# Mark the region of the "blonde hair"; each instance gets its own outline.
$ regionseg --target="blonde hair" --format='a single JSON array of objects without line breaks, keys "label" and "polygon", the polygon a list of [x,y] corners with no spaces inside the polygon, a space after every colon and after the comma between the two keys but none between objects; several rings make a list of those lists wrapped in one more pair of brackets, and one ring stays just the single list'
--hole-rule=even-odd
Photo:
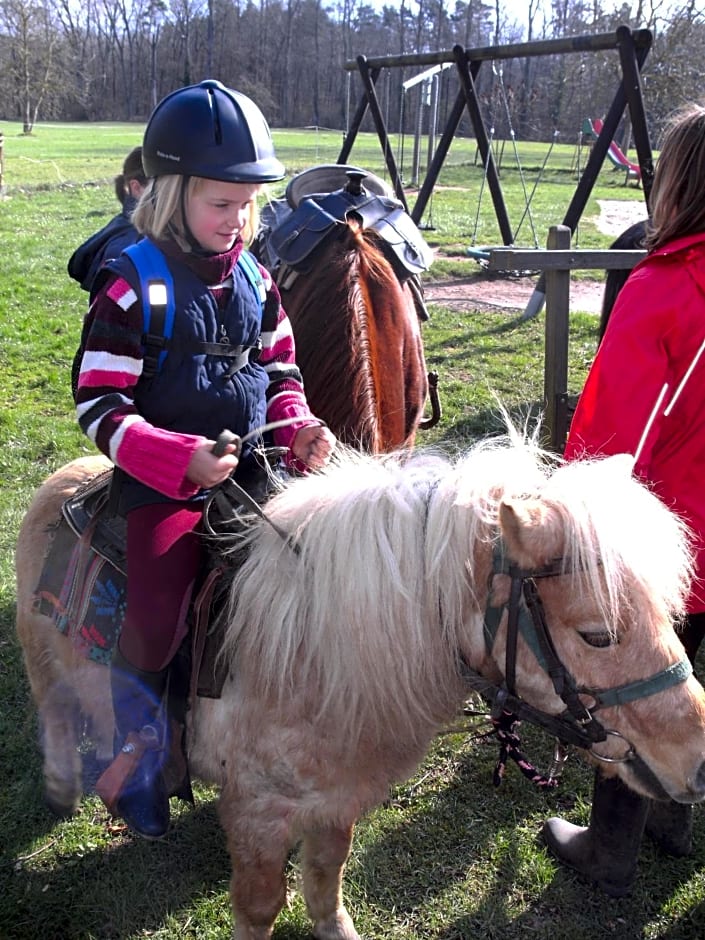
[{"label": "blonde hair", "polygon": [[[139,200],[132,216],[132,223],[139,232],[157,241],[167,238],[173,239],[183,251],[189,252],[194,249],[187,235],[187,228],[183,213],[183,207],[190,196],[194,194],[207,180],[200,177],[187,177],[180,175],[166,175],[149,180],[147,186]],[[245,245],[249,245],[256,235],[259,224],[259,208],[254,200],[250,205],[249,218],[240,234]]]},{"label": "blonde hair", "polygon": [[705,105],[692,104],[675,113],[664,135],[656,168],[651,196],[651,208],[652,220],[646,241],[647,249],[652,250],[675,238],[705,231]]}]

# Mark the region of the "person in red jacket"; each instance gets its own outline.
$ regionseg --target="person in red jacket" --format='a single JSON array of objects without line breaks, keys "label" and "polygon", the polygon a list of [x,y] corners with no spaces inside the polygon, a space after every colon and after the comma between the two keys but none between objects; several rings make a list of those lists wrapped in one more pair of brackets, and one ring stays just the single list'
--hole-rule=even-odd
[{"label": "person in red jacket", "polygon": [[[705,106],[693,104],[675,115],[664,136],[651,196],[652,217],[646,237],[647,256],[633,270],[617,298],[572,420],[565,452],[566,459],[625,453],[635,456],[634,472],[692,528],[696,568],[685,623],[676,625],[691,663],[705,633],[705,262]],[[635,880],[640,841],[645,830],[669,855],[683,856],[692,852],[692,805],[651,801],[626,788],[618,779],[596,772],[589,827],[579,827],[557,817],[545,822],[542,835],[551,853],[616,898],[629,893]]]}]

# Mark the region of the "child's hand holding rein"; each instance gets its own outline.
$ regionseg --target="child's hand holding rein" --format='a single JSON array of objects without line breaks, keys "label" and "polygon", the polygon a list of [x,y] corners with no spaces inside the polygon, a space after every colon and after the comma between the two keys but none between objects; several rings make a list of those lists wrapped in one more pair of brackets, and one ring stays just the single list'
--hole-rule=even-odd
[{"label": "child's hand holding rein", "polygon": [[205,489],[213,487],[223,482],[234,470],[238,464],[238,458],[234,453],[236,449],[235,444],[227,444],[223,456],[216,456],[212,453],[215,442],[211,440],[206,440],[195,450],[188,465],[186,472],[187,479]]},{"label": "child's hand holding rein", "polygon": [[291,448],[294,455],[311,469],[319,469],[328,463],[336,443],[336,438],[327,427],[320,425],[310,425],[299,430],[295,436]]}]

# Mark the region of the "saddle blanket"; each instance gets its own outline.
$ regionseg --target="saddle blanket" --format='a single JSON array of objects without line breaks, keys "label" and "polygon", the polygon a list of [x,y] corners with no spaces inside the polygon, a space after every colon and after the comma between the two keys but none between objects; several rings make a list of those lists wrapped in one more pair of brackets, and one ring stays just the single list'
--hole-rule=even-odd
[{"label": "saddle blanket", "polygon": [[[58,630],[68,638],[80,656],[109,666],[123,626],[127,603],[127,585],[124,518],[105,511],[110,480],[109,472],[89,482],[64,503],[59,523],[54,527],[35,594],[35,610],[51,619]],[[216,698],[220,696],[226,672],[226,666],[219,661],[218,655],[224,627],[216,612],[222,608],[227,567],[218,557],[209,555],[200,585],[191,603],[188,614],[190,634],[185,646],[190,647],[184,667],[190,673],[191,699],[199,695]],[[212,513],[217,525],[217,508]]]},{"label": "saddle blanket", "polygon": [[70,638],[73,646],[85,657],[100,663],[108,664],[121,631],[126,609],[126,575],[94,551],[86,539],[77,537],[63,517],[54,531],[35,596],[37,609],[52,620],[59,631]]}]

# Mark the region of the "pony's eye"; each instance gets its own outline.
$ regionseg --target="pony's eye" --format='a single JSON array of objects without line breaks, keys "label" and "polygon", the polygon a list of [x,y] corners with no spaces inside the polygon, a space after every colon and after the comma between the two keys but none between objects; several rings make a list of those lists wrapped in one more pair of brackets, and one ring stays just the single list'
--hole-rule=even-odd
[{"label": "pony's eye", "polygon": [[595,648],[606,648],[617,642],[614,636],[607,631],[602,631],[598,632],[580,632],[580,635],[584,642],[588,645]]}]

